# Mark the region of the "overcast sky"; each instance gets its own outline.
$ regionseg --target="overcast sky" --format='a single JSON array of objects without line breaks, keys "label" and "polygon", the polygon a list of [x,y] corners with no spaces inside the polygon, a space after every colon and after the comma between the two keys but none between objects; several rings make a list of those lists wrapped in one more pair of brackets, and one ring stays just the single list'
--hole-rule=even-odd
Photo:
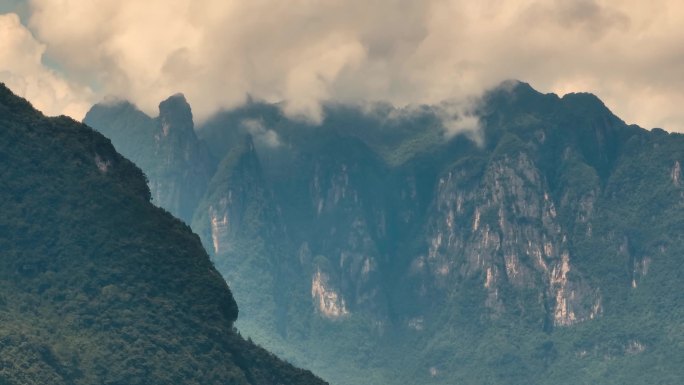
[{"label": "overcast sky", "polygon": [[372,0],[244,0],[0,0],[0,45],[0,80],[50,115],[64,113],[80,120],[91,104],[109,95],[131,100],[153,116],[160,101],[173,93],[184,92],[200,120],[219,108],[240,105],[248,94],[271,101],[286,101],[286,113],[313,120],[320,119],[320,103],[327,100],[350,101],[388,101],[398,105],[438,102],[447,99],[464,101],[507,79],[521,79],[543,92],[593,91],[622,119],[648,128],[662,127],[672,131],[684,131],[684,4],[681,0]]}]

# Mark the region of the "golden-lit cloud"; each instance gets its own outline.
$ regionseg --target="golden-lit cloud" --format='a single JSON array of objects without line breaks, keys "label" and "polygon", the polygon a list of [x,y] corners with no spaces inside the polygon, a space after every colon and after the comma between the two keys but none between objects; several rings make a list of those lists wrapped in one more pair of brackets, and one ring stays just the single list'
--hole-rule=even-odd
[{"label": "golden-lit cloud", "polygon": [[598,94],[615,113],[629,122],[684,132],[684,112],[678,107],[684,103],[684,44],[684,6],[677,0],[654,0],[647,2],[632,0],[427,0],[418,2],[407,0],[296,0],[285,2],[269,0],[109,0],[89,1],[67,0],[31,0],[29,26],[47,55],[75,91],[91,86],[98,98],[110,94],[131,100],[153,114],[159,101],[174,93],[183,91],[200,120],[219,108],[241,104],[247,95],[271,101],[285,101],[285,112],[312,120],[320,119],[320,103],[327,100],[345,101],[384,100],[398,105],[452,101],[457,106],[506,79],[520,79],[545,92],[589,91]]},{"label": "golden-lit cloud", "polygon": [[45,67],[42,63],[42,57],[46,47],[34,39],[30,32],[20,22],[19,17],[15,14],[5,14],[0,16],[0,82],[5,83],[10,89],[31,101],[35,107],[50,115],[66,114],[79,119],[83,117],[94,99],[91,93],[87,88],[74,86],[58,75],[55,71]]}]

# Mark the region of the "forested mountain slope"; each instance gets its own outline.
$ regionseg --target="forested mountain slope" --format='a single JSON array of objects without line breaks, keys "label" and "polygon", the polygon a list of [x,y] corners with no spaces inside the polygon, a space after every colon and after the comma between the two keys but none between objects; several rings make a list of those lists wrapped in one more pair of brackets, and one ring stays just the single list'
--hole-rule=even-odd
[{"label": "forested mountain slope", "polygon": [[90,128],[65,117],[47,118],[25,101],[13,95],[4,85],[0,87],[0,384],[146,384],[324,384],[309,372],[294,368],[237,334],[233,326],[239,311],[229,289],[210,261],[198,237],[184,224],[165,211],[151,204],[145,176],[134,164],[117,153],[109,140]]}]

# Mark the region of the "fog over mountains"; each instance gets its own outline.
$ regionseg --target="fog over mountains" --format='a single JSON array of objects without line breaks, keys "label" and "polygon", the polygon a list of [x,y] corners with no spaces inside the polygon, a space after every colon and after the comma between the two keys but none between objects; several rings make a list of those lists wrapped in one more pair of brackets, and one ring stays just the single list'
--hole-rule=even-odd
[{"label": "fog over mountains", "polygon": [[180,94],[161,102],[158,117],[148,117],[129,102],[95,105],[83,121],[111,139],[116,149],[140,166],[147,175],[154,202],[191,225],[233,291],[242,313],[237,327],[263,346],[337,384],[530,384],[628,384],[677,383],[683,376],[684,316],[681,304],[684,198],[681,176],[684,136],[625,124],[594,95],[581,93],[559,96],[539,93],[524,83],[510,82],[488,91],[473,109],[480,131],[446,136],[441,105],[395,108],[388,104],[360,105],[325,103],[320,125],[287,118],[281,105],[252,101],[237,109],[226,110],[194,127],[190,106]]}]

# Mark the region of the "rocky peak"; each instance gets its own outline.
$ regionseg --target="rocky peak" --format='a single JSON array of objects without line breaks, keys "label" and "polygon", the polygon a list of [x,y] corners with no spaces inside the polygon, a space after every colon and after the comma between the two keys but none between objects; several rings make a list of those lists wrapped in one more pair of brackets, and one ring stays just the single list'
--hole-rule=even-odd
[{"label": "rocky peak", "polygon": [[563,96],[561,100],[569,109],[583,111],[590,113],[597,113],[601,114],[608,113],[612,114],[602,101],[594,94],[586,92],[579,93],[569,93]]},{"label": "rocky peak", "polygon": [[503,83],[499,86],[491,90],[484,95],[481,107],[482,113],[487,114],[493,111],[500,113],[505,113],[527,111],[531,112],[536,111],[542,111],[552,109],[559,99],[556,94],[543,94],[532,88],[529,84],[515,80],[510,80]]},{"label": "rocky peak", "polygon": [[185,97],[181,92],[173,95],[159,104],[159,117],[162,135],[165,137],[171,133],[182,136],[187,135],[195,137],[192,110]]},{"label": "rocky peak", "polygon": [[[111,139],[116,148],[142,168],[147,176],[154,203],[168,210],[178,217],[190,223],[194,209],[203,194],[215,166],[204,144],[200,142],[195,134],[191,108],[182,94],[175,94],[159,104],[159,117],[151,118],[128,101],[104,102],[92,107],[83,121]],[[172,174],[176,179],[168,177]],[[103,168],[104,164],[97,167]]]},{"label": "rocky peak", "polygon": [[130,115],[140,111],[135,105],[128,101],[122,100],[106,99],[101,103],[95,104],[88,113],[89,119],[96,118],[100,119],[111,118],[120,115]]}]

